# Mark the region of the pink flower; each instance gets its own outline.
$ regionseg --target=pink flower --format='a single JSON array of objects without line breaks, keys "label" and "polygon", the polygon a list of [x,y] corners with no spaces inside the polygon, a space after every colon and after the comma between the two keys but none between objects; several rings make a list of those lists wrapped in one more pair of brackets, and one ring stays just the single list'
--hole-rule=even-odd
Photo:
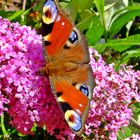
[{"label": "pink flower", "polygon": [[61,112],[55,100],[52,92],[50,88],[49,81],[46,77],[42,76],[36,74],[39,70],[45,63],[44,57],[42,51],[42,35],[37,35],[35,30],[31,30],[31,28],[27,26],[21,26],[17,23],[11,23],[6,19],[2,19],[0,16],[0,76],[1,80],[0,87],[2,92],[0,92],[0,115],[5,109],[3,104],[8,102],[3,96],[5,93],[9,101],[9,108],[8,112],[11,118],[10,123],[19,131],[23,134],[32,134],[33,132],[31,130],[35,123],[42,128],[46,124],[47,130],[51,135],[55,135],[60,139],[64,139],[65,136],[70,136],[72,132],[71,131],[64,120]]},{"label": "pink flower", "polygon": [[[37,35],[37,33],[28,26],[20,26],[19,23],[11,23],[6,19],[2,19],[0,16],[0,90],[0,115],[2,115],[3,111],[8,111],[11,118],[10,123],[19,131],[23,134],[32,134],[32,127],[36,124],[40,127],[46,126],[48,132],[52,135],[56,136],[57,139],[64,140],[66,139],[71,140],[75,139],[74,135],[67,125],[59,108],[54,97],[49,84],[49,79],[44,76],[38,75],[37,73],[41,67],[45,65],[45,62],[42,51],[42,39],[41,35]],[[83,137],[89,138],[94,134],[93,139],[103,139],[107,138],[116,140],[116,135],[121,126],[127,126],[132,115],[132,111],[129,106],[133,99],[140,101],[139,85],[140,81],[140,71],[134,71],[131,67],[123,66],[118,73],[113,68],[114,64],[106,64],[102,57],[98,53],[96,50],[90,48],[90,56],[91,60],[90,63],[92,67],[93,71],[93,76],[95,80],[96,85],[93,91],[93,98],[90,105],[90,109],[88,117],[86,123],[85,128],[85,136]],[[3,106],[8,103],[8,110]]]},{"label": "pink flower", "polygon": [[140,135],[138,134],[133,134],[131,138],[127,138],[124,140],[140,140]]},{"label": "pink flower", "polygon": [[[4,111],[8,111],[7,110],[6,106],[5,108],[4,105],[9,103],[9,100],[5,97],[4,96],[3,94],[2,96],[3,92],[4,91],[0,91],[0,117],[2,115]],[[0,89],[1,89],[1,88],[0,87]]]},{"label": "pink flower", "polygon": [[[91,105],[88,117],[86,123],[86,129],[85,133],[87,137],[91,135],[92,132],[95,136],[94,139],[98,139],[102,137],[116,140],[117,136],[116,135],[121,126],[127,126],[132,115],[132,110],[128,107],[132,100],[132,99],[136,99],[138,102],[140,98],[140,94],[137,87],[138,82],[140,77],[137,75],[139,75],[139,71],[135,71],[130,67],[126,67],[122,68],[119,72],[115,72],[114,67],[113,69],[113,64],[106,64],[102,58],[97,52],[96,50],[90,48],[89,52],[90,50],[91,61],[90,63],[92,67],[96,85],[93,92],[93,100],[91,101]],[[98,58],[96,62],[95,57]],[[109,136],[106,134],[109,133]]]}]

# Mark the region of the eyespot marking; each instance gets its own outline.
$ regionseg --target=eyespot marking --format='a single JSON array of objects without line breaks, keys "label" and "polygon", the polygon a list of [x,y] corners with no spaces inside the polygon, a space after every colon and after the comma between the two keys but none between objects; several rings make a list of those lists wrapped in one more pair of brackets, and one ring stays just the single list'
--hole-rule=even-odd
[{"label": "eyespot marking", "polygon": [[73,110],[67,110],[69,111],[65,112],[65,118],[69,126],[75,131],[79,131],[82,127],[82,123],[80,115]]},{"label": "eyespot marking", "polygon": [[89,90],[87,85],[80,83],[75,83],[73,86],[77,87],[75,88],[81,91],[82,93],[88,97],[89,95]]},{"label": "eyespot marking", "polygon": [[56,20],[57,22],[60,21],[61,17],[60,18],[59,14]]},{"label": "eyespot marking", "polygon": [[55,2],[52,0],[47,0],[44,5],[43,8],[43,13],[42,18],[44,23],[49,24],[54,22],[57,17],[58,13],[58,12]]},{"label": "eyespot marking", "polygon": [[44,15],[49,18],[53,17],[52,16],[52,14],[50,10],[49,9],[45,11]]},{"label": "eyespot marking", "polygon": [[78,109],[76,109],[76,111],[78,114],[82,114],[80,110]]},{"label": "eyespot marking", "polygon": [[84,94],[87,96],[89,95],[89,91],[87,86],[83,84],[83,85],[80,86],[79,90]]},{"label": "eyespot marking", "polygon": [[69,40],[70,42],[74,44],[77,43],[78,39],[78,37],[77,33],[73,30],[70,35]]}]

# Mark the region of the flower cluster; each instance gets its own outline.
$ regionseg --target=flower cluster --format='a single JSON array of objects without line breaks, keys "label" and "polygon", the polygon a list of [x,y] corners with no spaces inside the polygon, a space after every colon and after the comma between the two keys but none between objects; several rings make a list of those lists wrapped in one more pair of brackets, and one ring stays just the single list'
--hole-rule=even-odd
[{"label": "flower cluster", "polygon": [[[38,75],[37,73],[41,67],[45,65],[45,62],[42,51],[42,37],[29,27],[25,26],[21,26],[17,23],[11,23],[6,19],[2,19],[0,16],[0,115],[7,110],[3,105],[8,103],[8,112],[11,118],[10,123],[19,131],[24,134],[32,134],[32,127],[36,124],[41,127],[46,126],[49,133],[57,137],[57,139],[63,140],[67,139],[72,140],[74,135],[69,128],[64,120],[61,112],[55,100],[49,84],[49,80],[44,76]],[[115,140],[116,138],[116,134],[118,130],[121,126],[127,126],[131,117],[132,113],[132,109],[129,109],[129,105],[133,98],[140,102],[139,86],[138,86],[140,79],[140,71],[135,71],[130,67],[122,67],[119,72],[115,72],[112,64],[106,64],[100,55],[94,50],[90,49],[91,64],[93,71],[93,76],[95,80],[95,87],[93,93],[93,97],[88,117],[86,123],[85,136],[91,139],[91,134],[94,134],[94,139],[107,138]]]},{"label": "flower cluster", "polygon": [[[35,30],[31,30],[31,28],[26,26],[20,26],[19,23],[11,23],[6,19],[2,19],[0,16],[0,106],[0,115],[5,110],[4,105],[5,103],[9,103],[9,107],[8,112],[10,115],[11,119],[10,123],[19,131],[23,134],[32,134],[32,127],[36,124],[41,127],[46,125],[48,131],[51,135],[55,135],[59,139],[65,136],[70,136],[71,132],[63,119],[63,117],[51,91],[49,81],[46,77],[38,75],[37,73],[42,66],[44,66],[45,62],[42,51],[42,36],[37,34]],[[8,97],[6,98],[3,97]]]},{"label": "flower cluster", "polygon": [[[100,55],[95,50],[91,49],[90,48],[91,61],[91,65],[93,70],[93,74],[95,78],[96,87],[94,88],[93,95],[93,99],[91,102],[91,108],[89,112],[89,114],[86,125],[86,135],[89,135],[88,136],[93,133],[95,134],[95,139],[103,138],[104,139],[108,137],[108,139],[114,139],[112,140],[118,139],[116,135],[121,126],[127,126],[132,115],[132,111],[129,107],[129,104],[133,101],[131,100],[136,99],[139,103],[140,99],[140,95],[138,87],[138,82],[140,78],[140,72],[138,71],[134,71],[130,66],[128,67],[122,67],[119,72],[116,72],[113,67],[113,64],[106,64]],[[97,61],[94,59],[97,58]],[[108,135],[109,132],[109,137]]]},{"label": "flower cluster", "polygon": [[131,138],[127,138],[124,140],[140,140],[140,135],[136,134],[133,134]]}]

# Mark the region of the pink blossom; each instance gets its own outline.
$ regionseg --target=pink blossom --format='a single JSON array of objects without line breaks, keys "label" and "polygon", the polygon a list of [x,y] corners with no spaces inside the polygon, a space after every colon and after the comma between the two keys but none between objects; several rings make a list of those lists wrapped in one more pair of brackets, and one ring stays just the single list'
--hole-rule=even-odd
[{"label": "pink blossom", "polygon": [[[4,111],[8,111],[11,118],[10,122],[17,130],[23,134],[33,134],[32,130],[31,130],[35,123],[40,127],[46,126],[48,132],[52,135],[56,136],[57,139],[63,140],[67,139],[72,140],[74,139],[74,135],[67,125],[59,108],[54,97],[49,84],[49,80],[47,77],[39,75],[37,73],[41,67],[45,65],[45,62],[42,51],[42,35],[37,35],[36,31],[27,26],[20,26],[19,23],[11,23],[6,19],[2,19],[0,16],[0,90],[0,116]],[[90,56],[91,60],[90,63],[92,67],[93,71],[93,76],[96,85],[93,92],[93,97],[90,105],[90,109],[88,117],[86,122],[85,129],[85,133],[84,137],[89,138],[93,133],[95,140],[108,138],[114,140],[117,138],[116,135],[121,126],[127,126],[132,115],[132,111],[129,106],[133,99],[140,101],[139,85],[140,79],[140,71],[134,71],[131,67],[123,66],[118,73],[113,68],[114,64],[106,64],[102,57],[98,53],[95,49],[90,49]],[[8,104],[8,110],[4,106],[4,104]]]},{"label": "pink blossom", "polygon": [[140,140],[140,135],[138,134],[133,134],[131,138],[127,138],[124,140]]},{"label": "pink blossom", "polygon": [[[3,94],[2,96],[3,92],[4,91],[0,91],[0,117],[2,115],[4,111],[8,111],[7,110],[6,106],[5,108],[4,105],[9,103],[9,100],[5,97],[4,96]],[[0,87],[0,89],[1,89],[1,88]]]},{"label": "pink blossom", "polygon": [[[139,75],[139,71],[135,71],[130,67],[122,67],[119,72],[116,72],[113,67],[113,64],[106,64],[104,60],[102,59],[101,55],[98,54],[96,50],[90,48],[89,52],[90,50],[91,61],[90,63],[92,67],[96,85],[93,92],[93,98],[91,102],[91,105],[88,117],[86,123],[86,130],[85,132],[86,136],[90,136],[91,132],[92,133],[96,136],[93,138],[97,139],[102,137],[106,138],[113,139],[115,140],[117,137],[117,133],[121,126],[128,126],[129,122],[130,119],[132,115],[132,111],[129,107],[129,105],[132,101],[132,99],[136,99],[138,102],[140,98],[140,94],[137,85],[140,77],[137,75]],[[97,58],[99,59],[95,60],[95,57]],[[109,133],[109,136],[107,136],[107,133]]]},{"label": "pink blossom", "polygon": [[20,26],[19,23],[11,23],[6,19],[2,19],[0,16],[0,67],[0,76],[1,80],[0,87],[2,92],[0,92],[0,115],[5,109],[3,104],[8,102],[7,101],[2,94],[6,94],[8,98],[9,102],[9,108],[8,112],[11,118],[10,123],[19,131],[23,134],[30,134],[34,133],[31,130],[35,123],[42,128],[45,124],[48,132],[52,135],[56,135],[60,139],[64,139],[64,137],[71,135],[71,131],[64,120],[61,112],[55,100],[52,92],[50,88],[49,81],[46,77],[36,74],[42,66],[44,66],[45,62],[42,51],[42,35],[37,35],[36,31],[27,26]]}]

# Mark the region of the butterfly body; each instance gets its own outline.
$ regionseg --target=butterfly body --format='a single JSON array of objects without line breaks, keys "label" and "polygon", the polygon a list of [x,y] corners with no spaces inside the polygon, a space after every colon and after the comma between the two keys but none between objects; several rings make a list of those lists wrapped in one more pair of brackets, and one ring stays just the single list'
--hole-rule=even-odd
[{"label": "butterfly body", "polygon": [[49,77],[52,90],[57,101],[64,115],[64,117],[69,126],[77,135],[81,135],[83,133],[85,121],[88,113],[89,108],[89,104],[92,97],[93,83],[92,74],[92,70],[89,64],[89,56],[88,49],[86,41],[84,37],[74,25],[69,18],[69,15],[59,7],[57,0],[47,0],[44,4],[43,9],[43,13],[42,17],[43,21],[42,25],[43,29],[43,34],[42,32],[44,42],[44,46],[43,50],[46,61],[46,65],[39,71],[45,75]]}]

